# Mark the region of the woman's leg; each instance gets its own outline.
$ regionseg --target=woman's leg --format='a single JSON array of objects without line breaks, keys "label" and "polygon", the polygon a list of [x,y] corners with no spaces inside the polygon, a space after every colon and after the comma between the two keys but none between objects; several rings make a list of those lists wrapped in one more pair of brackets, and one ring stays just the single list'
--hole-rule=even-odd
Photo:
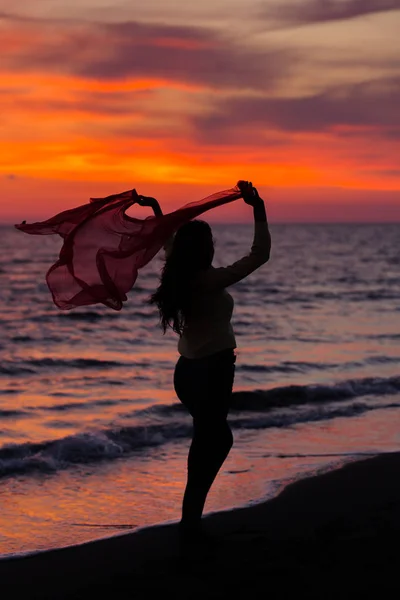
[{"label": "woman's leg", "polygon": [[191,528],[195,528],[199,526],[208,493],[220,469],[228,455],[233,443],[233,438],[231,430],[226,420],[220,420],[214,421],[211,414],[209,422],[201,418],[194,418],[194,431],[188,457],[188,470],[187,483],[184,495],[182,509],[182,523]]},{"label": "woman's leg", "polygon": [[193,437],[188,457],[188,474],[182,509],[182,524],[190,528],[195,528],[199,526],[207,495],[216,476],[229,453],[233,442],[233,436],[227,421],[227,416],[230,404],[235,370],[235,355],[229,354],[215,355],[205,360],[178,359],[174,377],[175,390],[179,398],[193,416]]}]

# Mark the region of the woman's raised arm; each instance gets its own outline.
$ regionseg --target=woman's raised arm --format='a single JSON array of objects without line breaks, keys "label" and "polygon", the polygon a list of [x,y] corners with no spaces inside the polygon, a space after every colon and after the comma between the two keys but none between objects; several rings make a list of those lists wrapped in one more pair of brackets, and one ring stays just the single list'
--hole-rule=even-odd
[{"label": "woman's raised arm", "polygon": [[[155,216],[163,216],[162,210],[159,203],[156,199],[152,197],[148,197],[140,195],[138,202],[140,206],[148,206],[152,208],[154,212]],[[164,250],[167,258],[171,252],[173,240],[173,236],[171,236],[164,245]]]},{"label": "woman's raised arm", "polygon": [[271,247],[271,238],[269,230],[264,202],[259,196],[257,190],[251,186],[252,190],[250,194],[243,193],[243,198],[245,202],[253,207],[254,223],[254,234],[251,252],[232,264],[225,267],[213,268],[207,270],[201,273],[197,279],[198,285],[209,290],[225,288],[236,283],[249,275],[269,260]]},{"label": "woman's raised arm", "polygon": [[141,206],[148,206],[152,208],[154,212],[155,216],[159,216],[163,214],[160,206],[158,202],[155,198],[151,197],[147,197],[139,194],[139,198],[138,203]]}]

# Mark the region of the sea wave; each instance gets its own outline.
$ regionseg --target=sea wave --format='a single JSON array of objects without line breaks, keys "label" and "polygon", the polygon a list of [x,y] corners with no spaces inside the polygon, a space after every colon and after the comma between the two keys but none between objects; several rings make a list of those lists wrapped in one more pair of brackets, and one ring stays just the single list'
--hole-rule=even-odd
[{"label": "sea wave", "polygon": [[102,369],[106,367],[116,368],[119,367],[126,367],[133,366],[129,363],[125,363],[121,361],[106,360],[87,358],[81,358],[69,359],[44,357],[35,359],[34,358],[25,360],[18,363],[14,361],[8,361],[4,360],[0,367],[0,375],[13,376],[17,376],[25,374],[38,374],[44,369],[52,368],[75,369]]},{"label": "sea wave", "polygon": [[[181,404],[154,405],[150,408],[133,412],[137,424],[108,428],[98,431],[90,431],[39,443],[10,444],[0,448],[0,477],[41,472],[50,473],[79,464],[86,464],[119,458],[176,440],[190,437],[192,430],[191,421]],[[347,381],[331,385],[288,386],[274,389],[233,393],[233,408],[230,418],[230,424],[234,430],[242,429],[255,430],[298,425],[303,423],[357,416],[369,411],[400,408],[400,403],[396,401],[386,403],[382,401],[382,396],[398,394],[400,390],[400,377],[385,378],[369,378]],[[377,402],[370,399],[361,400],[359,398],[378,394]],[[152,422],[149,418],[156,412],[160,418],[157,423]],[[69,410],[67,404],[60,410]]]},{"label": "sea wave", "polygon": [[238,410],[252,410],[263,411],[271,408],[282,407],[311,403],[316,403],[337,401],[364,396],[375,395],[387,395],[400,393],[400,376],[384,378],[374,377],[348,380],[329,385],[316,384],[306,385],[292,385],[273,388],[269,390],[260,390],[237,392],[233,394],[232,408]]},{"label": "sea wave", "polygon": [[22,416],[26,416],[31,415],[31,413],[23,410],[13,409],[0,409],[0,419],[3,418],[9,418],[13,417],[13,418]]},{"label": "sea wave", "polygon": [[65,412],[79,410],[84,410],[89,408],[98,407],[104,407],[115,406],[123,404],[132,404],[132,399],[100,399],[98,400],[94,400],[92,401],[88,400],[81,402],[69,402],[61,404],[56,404],[36,406],[28,407],[34,410],[40,410],[54,412]]},{"label": "sea wave", "polygon": [[25,360],[26,364],[38,367],[51,367],[78,368],[82,369],[100,367],[113,367],[128,366],[128,364],[120,361],[107,360],[87,358],[65,359],[58,359],[47,357],[42,358]]},{"label": "sea wave", "polygon": [[[347,380],[329,385],[316,384],[283,386],[264,390],[238,391],[233,393],[231,407],[232,411],[255,411],[259,412],[268,411],[274,408],[296,406],[307,404],[327,403],[365,396],[377,395],[382,396],[400,393],[400,376],[384,378],[375,377]],[[171,405],[154,405],[141,412],[158,412],[168,414],[185,410],[181,404],[176,403]]]},{"label": "sea wave", "polygon": [[26,374],[40,374],[46,370],[55,368],[67,370],[71,369],[90,370],[90,369],[101,371],[105,368],[119,369],[122,368],[145,368],[149,366],[150,361],[145,359],[128,361],[91,358],[55,358],[47,356],[39,358],[34,358],[24,359],[19,361],[3,360],[0,366],[0,375],[15,376]]},{"label": "sea wave", "polygon": [[108,459],[109,460],[119,458],[149,447],[161,445],[169,441],[190,436],[191,429],[189,423],[170,423],[165,425],[138,426],[115,428],[102,431],[81,433],[56,440],[52,440],[41,443],[12,444],[0,448],[0,477],[22,474],[31,474],[36,472],[49,473],[58,471],[77,464],[86,464]]},{"label": "sea wave", "polygon": [[[314,407],[308,410],[295,413],[288,411],[273,414],[266,416],[258,414],[256,418],[252,417],[240,417],[235,419],[231,424],[234,428],[239,429],[255,430],[271,428],[283,428],[301,424],[338,418],[347,418],[357,416],[369,411],[375,410],[379,407],[364,403],[355,403],[348,406],[339,407],[325,406]],[[381,404],[378,409],[383,409],[400,408],[400,403]]]},{"label": "sea wave", "polygon": [[[151,319],[156,320],[155,312],[133,309],[129,306],[125,311],[123,318],[119,313],[114,314],[109,312],[92,310],[81,311],[77,310],[73,312],[63,312],[59,313],[54,311],[49,313],[41,313],[29,316],[30,321],[41,323],[58,323],[56,322],[72,323],[77,322],[77,326],[81,322],[85,322],[90,323],[102,321],[108,322],[112,321],[115,323],[120,322],[122,323],[126,318]],[[135,291],[138,291],[135,285]]]},{"label": "sea wave", "polygon": [[18,376],[24,374],[32,374],[36,372],[34,370],[23,366],[12,363],[7,363],[4,360],[3,363],[0,367],[0,375],[11,376]]},{"label": "sea wave", "polygon": [[[141,368],[145,369],[150,365],[150,360],[114,360],[82,357],[72,358],[44,356],[38,358],[25,358],[18,361],[4,360],[0,366],[0,376],[14,376],[34,374],[39,375],[43,372],[54,368],[66,370],[75,369],[100,371],[106,368],[114,369],[127,368]],[[258,364],[242,363],[237,366],[238,371],[253,373],[308,373],[314,371],[327,371],[339,369],[344,370],[378,364],[393,364],[400,363],[400,356],[377,355],[367,357],[363,360],[340,363],[311,362],[303,361],[282,361],[278,363],[264,364]]]},{"label": "sea wave", "polygon": [[261,365],[243,364],[239,366],[240,370],[250,372],[261,372],[270,373],[275,372],[292,373],[301,373],[310,370],[326,370],[335,368],[339,365],[335,364],[313,362],[290,361],[283,361],[278,364],[268,365]]}]

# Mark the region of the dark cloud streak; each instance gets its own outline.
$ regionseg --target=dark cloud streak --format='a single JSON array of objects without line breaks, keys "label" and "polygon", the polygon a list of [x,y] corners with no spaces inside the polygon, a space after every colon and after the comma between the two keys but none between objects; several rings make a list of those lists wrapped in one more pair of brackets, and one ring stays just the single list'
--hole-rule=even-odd
[{"label": "dark cloud streak", "polygon": [[272,7],[268,6],[260,11],[262,17],[271,21],[272,28],[288,27],[350,19],[372,14],[396,10],[400,10],[400,0],[303,0],[296,3],[288,3],[282,2],[276,7]]},{"label": "dark cloud streak", "polygon": [[[54,36],[54,27],[40,21],[28,23],[24,36],[20,35],[20,45],[17,51],[9,50],[6,55],[6,66],[13,70],[43,70],[47,72],[70,74],[94,80],[113,80],[133,78],[156,78],[217,89],[255,89],[267,91],[273,89],[281,78],[286,76],[297,62],[294,53],[287,51],[259,50],[238,46],[235,41],[204,27],[157,25],[147,23],[131,22],[112,24],[60,24],[57,29],[58,35]],[[17,36],[19,31],[20,23],[15,22]],[[30,29],[36,34],[29,38]],[[9,18],[8,25],[13,24]]]},{"label": "dark cloud streak", "polygon": [[340,87],[323,93],[299,98],[267,98],[251,96],[232,97],[214,105],[214,110],[207,115],[198,115],[191,120],[196,137],[205,141],[216,135],[225,136],[239,122],[241,128],[260,132],[268,130],[274,130],[286,132],[313,132],[328,131],[338,126],[368,128],[380,128],[383,134],[393,138],[400,137],[400,78]]}]

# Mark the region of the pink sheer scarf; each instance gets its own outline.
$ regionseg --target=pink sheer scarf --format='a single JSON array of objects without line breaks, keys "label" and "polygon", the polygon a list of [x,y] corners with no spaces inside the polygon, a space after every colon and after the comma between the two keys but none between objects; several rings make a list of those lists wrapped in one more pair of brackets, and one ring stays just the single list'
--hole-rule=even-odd
[{"label": "pink sheer scarf", "polygon": [[150,216],[145,219],[131,218],[124,213],[130,206],[138,202],[139,197],[135,189],[103,198],[92,198],[89,203],[64,211],[45,221],[29,224],[17,224],[16,228],[26,233],[39,235],[59,234],[64,240],[57,262],[51,266],[46,275],[46,280],[56,306],[63,310],[68,310],[76,307],[101,303],[115,310],[120,310],[137,278],[139,269],[147,264],[159,251],[174,232],[184,223],[211,209],[238,199],[243,195],[238,184],[233,188],[216,193],[199,201],[190,203],[170,213],[160,216]]}]

